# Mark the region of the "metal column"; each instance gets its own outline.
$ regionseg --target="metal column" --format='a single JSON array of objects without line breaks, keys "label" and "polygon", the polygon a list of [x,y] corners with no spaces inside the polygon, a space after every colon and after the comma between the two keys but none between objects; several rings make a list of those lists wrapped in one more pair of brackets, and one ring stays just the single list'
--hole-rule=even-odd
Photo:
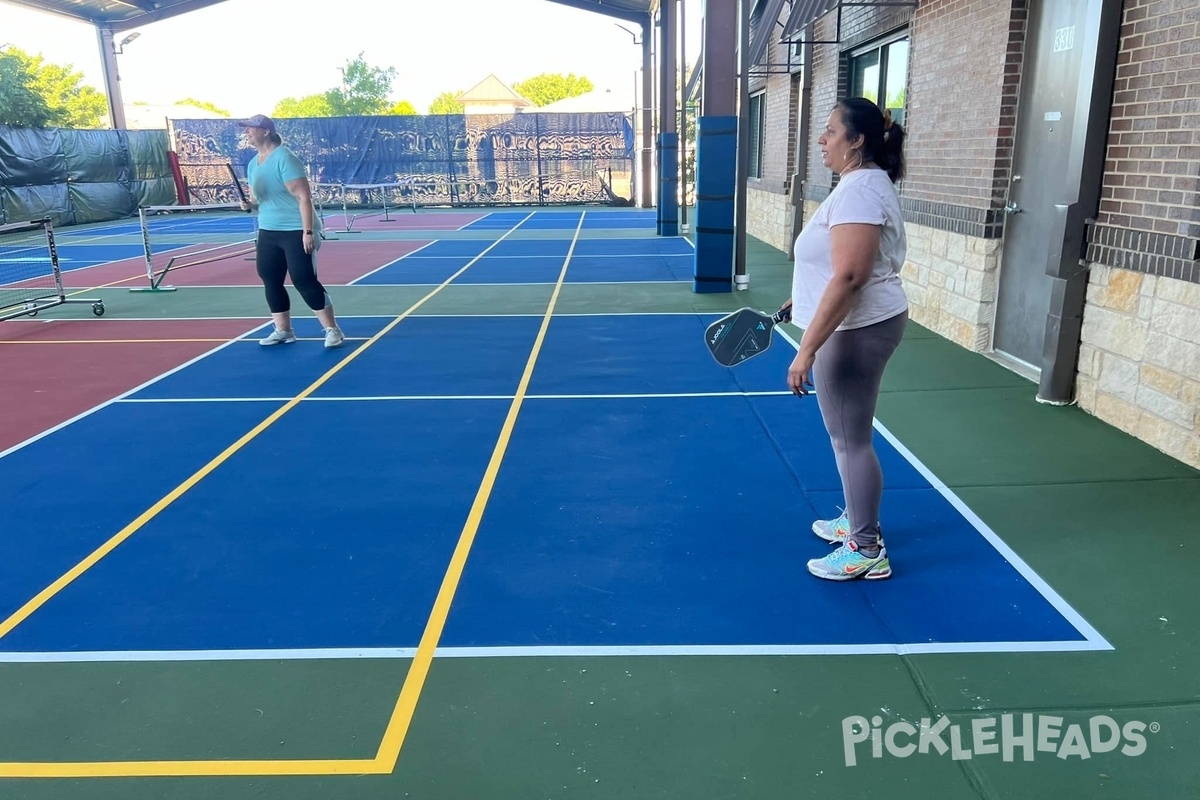
[{"label": "metal column", "polygon": [[116,58],[116,52],[114,42],[114,31],[110,28],[96,27],[97,36],[100,53],[104,85],[104,90],[107,100],[111,125],[114,130],[124,130],[127,126]]},{"label": "metal column", "polygon": [[659,58],[660,107],[659,111],[658,164],[659,177],[657,231],[658,235],[675,236],[679,234],[678,194],[679,180],[678,135],[676,129],[678,78],[676,41],[678,36],[677,17],[673,1],[660,4],[659,31],[660,35]]},{"label": "metal column", "polygon": [[642,24],[642,92],[641,153],[640,166],[642,179],[639,206],[643,208],[650,208],[653,204],[653,184],[652,161],[654,116],[653,111],[653,63],[652,50],[653,20],[648,14]]}]

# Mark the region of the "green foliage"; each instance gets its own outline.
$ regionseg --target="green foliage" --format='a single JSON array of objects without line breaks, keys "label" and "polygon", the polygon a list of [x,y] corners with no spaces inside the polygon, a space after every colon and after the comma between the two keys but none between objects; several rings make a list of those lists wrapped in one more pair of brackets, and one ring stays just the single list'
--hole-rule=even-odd
[{"label": "green foliage", "polygon": [[344,79],[342,86],[329,90],[325,94],[335,116],[350,116],[373,115],[384,113],[388,106],[387,100],[396,71],[394,67],[382,68],[374,67],[367,64],[361,52],[356,58],[347,62],[343,70]]},{"label": "green foliage", "polygon": [[226,117],[230,116],[229,111],[219,107],[212,103],[205,101],[201,101],[191,97],[182,99],[176,101],[176,105],[189,105],[208,110]]},{"label": "green foliage", "polygon": [[459,115],[463,113],[465,108],[463,104],[457,102],[456,98],[463,93],[460,91],[449,91],[439,94],[432,102],[429,111],[430,115]]},{"label": "green foliage", "polygon": [[381,68],[372,66],[366,62],[361,52],[356,58],[346,62],[345,67],[341,68],[343,75],[343,84],[320,93],[297,98],[288,97],[280,101],[273,110],[272,116],[283,118],[310,117],[355,116],[409,113],[415,113],[415,108],[411,111],[398,111],[392,109],[413,108],[405,100],[391,105],[387,99],[396,71],[393,67]]},{"label": "green foliage", "polygon": [[388,115],[402,116],[400,115],[417,115],[418,113],[415,107],[408,101],[399,101],[392,105],[385,113]]},{"label": "green foliage", "polygon": [[52,115],[44,99],[30,88],[33,78],[26,63],[6,50],[0,51],[0,124],[28,127],[46,127]]},{"label": "green foliage", "polygon": [[335,116],[331,106],[325,94],[317,94],[298,98],[285,98],[278,103],[270,116],[278,118],[313,117],[326,117]]},{"label": "green foliage", "polygon": [[105,96],[94,88],[80,84],[84,76],[69,65],[48,64],[41,55],[33,56],[18,48],[9,46],[0,50],[0,122],[37,127],[96,128],[104,127],[104,119],[107,114],[107,104]]},{"label": "green foliage", "polygon": [[588,78],[582,76],[578,77],[571,73],[565,76],[555,73],[543,73],[513,85],[513,89],[539,108],[562,99],[586,94],[595,88]]}]

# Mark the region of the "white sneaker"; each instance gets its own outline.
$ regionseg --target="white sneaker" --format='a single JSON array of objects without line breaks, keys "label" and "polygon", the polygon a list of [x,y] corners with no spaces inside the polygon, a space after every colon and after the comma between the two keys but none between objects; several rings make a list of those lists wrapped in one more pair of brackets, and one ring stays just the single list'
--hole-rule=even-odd
[{"label": "white sneaker", "polygon": [[297,339],[293,331],[289,330],[281,330],[277,328],[271,334],[264,338],[260,339],[259,344],[263,346],[270,346],[295,342]]},{"label": "white sneaker", "polygon": [[344,335],[338,327],[331,327],[325,329],[324,348],[339,348],[344,342]]}]

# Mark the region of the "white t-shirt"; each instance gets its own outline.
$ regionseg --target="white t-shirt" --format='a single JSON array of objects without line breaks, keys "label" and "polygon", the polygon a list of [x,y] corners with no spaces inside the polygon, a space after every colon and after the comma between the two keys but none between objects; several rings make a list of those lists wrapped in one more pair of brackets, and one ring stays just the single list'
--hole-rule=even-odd
[{"label": "white t-shirt", "polygon": [[838,330],[860,328],[886,320],[907,310],[908,304],[900,276],[907,252],[905,229],[898,196],[885,170],[872,168],[854,170],[843,177],[828,198],[824,201],[796,240],[792,295],[793,305],[792,313],[795,324],[806,328],[812,320],[822,296],[833,275],[831,244],[831,228],[839,224],[862,223],[882,226],[880,248],[867,283],[859,290],[854,304]]}]

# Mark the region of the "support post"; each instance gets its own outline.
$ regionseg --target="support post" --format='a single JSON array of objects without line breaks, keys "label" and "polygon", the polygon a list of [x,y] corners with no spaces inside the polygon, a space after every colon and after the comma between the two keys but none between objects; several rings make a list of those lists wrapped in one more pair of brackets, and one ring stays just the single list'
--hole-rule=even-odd
[{"label": "support post", "polygon": [[125,130],[127,126],[116,56],[113,29],[105,27],[96,27],[97,36],[105,93],[112,130]]},{"label": "support post", "polygon": [[660,42],[659,53],[660,99],[658,155],[659,177],[657,233],[664,236],[677,236],[679,232],[678,211],[679,170],[678,147],[678,136],[676,132],[676,97],[678,90],[678,75],[676,53],[677,25],[674,3],[667,2],[660,5],[660,18],[659,22]]},{"label": "support post", "polygon": [[733,287],[737,142],[736,61],[735,57],[738,23],[738,5],[728,0],[704,0],[704,68],[701,87],[702,96],[697,139],[697,187],[694,279],[693,290],[698,293],[731,292]]}]

